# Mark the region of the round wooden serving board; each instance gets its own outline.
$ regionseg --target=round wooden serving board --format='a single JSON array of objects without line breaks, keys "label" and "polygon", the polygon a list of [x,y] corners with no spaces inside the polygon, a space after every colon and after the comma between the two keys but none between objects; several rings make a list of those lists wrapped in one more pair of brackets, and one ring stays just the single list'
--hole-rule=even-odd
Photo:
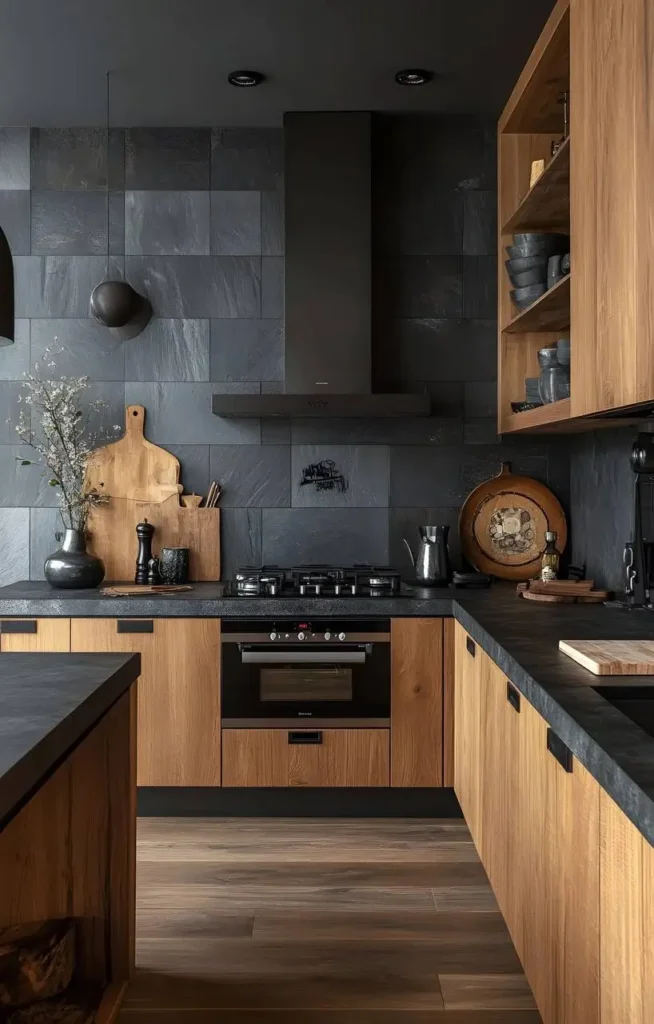
[{"label": "round wooden serving board", "polygon": [[563,553],[567,539],[567,526],[564,512],[555,495],[544,485],[529,477],[511,474],[509,463],[503,463],[499,474],[475,488],[465,501],[459,517],[459,527],[463,554],[475,569],[504,579],[525,580],[532,578],[540,568],[540,561],[545,545],[545,531],[552,530],[557,533],[557,549]]}]

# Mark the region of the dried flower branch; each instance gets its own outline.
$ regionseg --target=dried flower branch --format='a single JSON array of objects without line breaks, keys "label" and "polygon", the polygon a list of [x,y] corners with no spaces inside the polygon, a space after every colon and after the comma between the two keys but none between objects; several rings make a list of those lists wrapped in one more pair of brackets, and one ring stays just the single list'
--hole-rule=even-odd
[{"label": "dried flower branch", "polygon": [[[89,378],[61,376],[53,380],[43,378],[56,367],[55,356],[64,351],[48,349],[44,352],[45,362],[35,364],[34,373],[24,374],[24,392],[19,399],[22,405],[16,430],[22,442],[37,452],[51,475],[49,485],[58,488],[59,507],[64,527],[85,530],[90,508],[105,501],[105,495],[85,491],[84,480],[88,458],[95,449],[112,439],[100,432],[92,433],[85,426],[83,413],[80,407],[80,397],[89,386]],[[87,404],[89,411],[102,409],[106,403],[97,400]],[[27,459],[19,459],[22,466],[41,464]],[[114,433],[122,429],[115,425]]]}]

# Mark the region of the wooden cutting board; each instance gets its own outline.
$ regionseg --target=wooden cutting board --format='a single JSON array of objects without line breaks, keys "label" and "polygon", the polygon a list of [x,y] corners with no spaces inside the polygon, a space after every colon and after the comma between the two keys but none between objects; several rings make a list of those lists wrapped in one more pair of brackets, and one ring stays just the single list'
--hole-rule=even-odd
[{"label": "wooden cutting board", "polygon": [[181,493],[183,489],[180,483],[180,464],[176,457],[164,449],[153,444],[144,438],[145,408],[138,405],[126,407],[125,435],[117,441],[98,449],[89,458],[86,473],[86,487],[115,498],[129,498],[142,501],[163,501],[171,495]]},{"label": "wooden cutting board", "polygon": [[615,640],[595,641],[566,641],[560,640],[558,649],[596,675],[611,676],[634,675],[654,675],[654,640],[642,640],[620,641]]}]

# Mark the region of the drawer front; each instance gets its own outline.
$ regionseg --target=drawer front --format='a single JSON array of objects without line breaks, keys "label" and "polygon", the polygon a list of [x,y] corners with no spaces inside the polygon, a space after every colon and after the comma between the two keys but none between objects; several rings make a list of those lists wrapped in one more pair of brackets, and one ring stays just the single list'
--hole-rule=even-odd
[{"label": "drawer front", "polygon": [[0,620],[0,651],[9,653],[70,652],[70,646],[71,620],[67,618],[43,618],[37,619],[19,618],[5,619]]},{"label": "drawer front", "polygon": [[223,733],[223,786],[232,787],[388,787],[390,780],[389,757],[389,729],[329,729],[325,730],[245,729],[225,729]]}]

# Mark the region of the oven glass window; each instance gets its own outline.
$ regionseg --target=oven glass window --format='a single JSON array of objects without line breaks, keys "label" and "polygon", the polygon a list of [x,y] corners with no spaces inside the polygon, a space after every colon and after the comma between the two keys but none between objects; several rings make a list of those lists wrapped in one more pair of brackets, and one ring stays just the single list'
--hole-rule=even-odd
[{"label": "oven glass window", "polygon": [[301,666],[293,665],[264,668],[260,669],[260,698],[262,702],[305,702],[353,701],[353,682],[352,669],[340,666]]}]

